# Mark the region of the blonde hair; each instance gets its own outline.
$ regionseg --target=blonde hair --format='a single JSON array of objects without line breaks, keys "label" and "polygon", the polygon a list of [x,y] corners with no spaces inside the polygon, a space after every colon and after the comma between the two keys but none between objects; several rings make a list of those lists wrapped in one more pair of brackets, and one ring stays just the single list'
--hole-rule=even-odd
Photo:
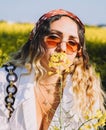
[{"label": "blonde hair", "polygon": [[100,109],[101,111],[105,111],[104,104],[104,99],[105,95],[103,90],[102,89],[101,81],[100,77],[98,73],[96,73],[95,68],[93,65],[89,66],[86,70],[86,67],[84,70],[83,63],[83,59],[81,58],[77,59],[76,57],[75,65],[76,63],[75,67],[74,72],[72,75],[72,86],[74,97],[74,109],[75,109],[80,113],[83,115],[85,111],[88,111],[92,113],[95,113],[97,109]]}]

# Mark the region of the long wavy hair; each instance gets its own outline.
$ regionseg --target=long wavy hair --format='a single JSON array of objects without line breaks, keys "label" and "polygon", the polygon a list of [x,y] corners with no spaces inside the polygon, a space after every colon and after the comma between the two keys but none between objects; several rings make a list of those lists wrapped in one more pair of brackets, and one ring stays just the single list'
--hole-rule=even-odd
[{"label": "long wavy hair", "polygon": [[[96,110],[97,109],[95,104],[98,102],[98,108],[104,111],[104,92],[102,91],[100,78],[99,75],[97,75],[93,66],[89,65],[89,58],[86,48],[84,36],[85,30],[84,31],[84,26],[82,27],[75,19],[71,18],[72,19],[77,23],[78,29],[78,33],[81,47],[80,50],[81,55],[80,53],[79,55],[79,50],[74,62],[74,67],[73,72],[70,72],[71,76],[72,85],[74,101],[74,107],[79,113],[83,113],[83,111],[88,110],[92,113],[94,113]],[[47,73],[45,69],[41,64],[40,61],[47,51],[47,49],[44,43],[43,39],[45,35],[49,34],[50,30],[50,24],[55,21],[60,19],[63,16],[70,17],[66,15],[55,15],[43,21],[43,22],[36,30],[33,36],[29,38],[27,42],[13,57],[11,61],[11,62],[17,66],[23,66],[30,65],[30,71],[33,67],[35,69],[36,75],[36,81],[38,81]]]}]

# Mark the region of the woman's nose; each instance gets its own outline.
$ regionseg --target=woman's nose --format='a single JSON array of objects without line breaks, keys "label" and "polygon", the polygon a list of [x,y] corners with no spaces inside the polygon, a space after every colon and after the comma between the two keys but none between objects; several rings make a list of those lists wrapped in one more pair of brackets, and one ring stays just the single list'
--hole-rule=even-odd
[{"label": "woman's nose", "polygon": [[56,51],[59,52],[66,52],[66,43],[67,42],[63,41],[57,45]]}]

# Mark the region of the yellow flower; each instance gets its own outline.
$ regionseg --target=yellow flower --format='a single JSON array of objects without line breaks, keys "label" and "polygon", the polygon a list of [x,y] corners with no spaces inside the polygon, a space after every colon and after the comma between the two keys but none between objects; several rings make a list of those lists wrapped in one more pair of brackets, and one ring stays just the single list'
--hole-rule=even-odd
[{"label": "yellow flower", "polygon": [[49,70],[48,75],[52,75],[54,73],[50,71]]},{"label": "yellow flower", "polygon": [[96,113],[97,114],[92,117],[99,119],[100,117],[101,119],[101,117],[103,114],[101,110],[97,110]]},{"label": "yellow flower", "polygon": [[91,117],[89,111],[87,111],[83,114],[85,114],[84,119],[87,120],[83,123],[82,124],[79,129],[80,130],[81,130],[82,127],[82,130],[83,130],[84,127],[84,130],[86,129],[87,130],[91,130],[91,128],[96,129],[94,130],[98,130],[98,127],[103,126],[105,125],[106,121],[106,111],[104,114],[101,110],[97,110],[95,114],[92,116]]},{"label": "yellow flower", "polygon": [[[57,69],[56,73],[60,75],[61,71],[60,72],[61,68],[64,68],[65,72],[69,72],[70,61],[67,57],[67,56],[64,52],[60,52],[58,53],[56,52],[52,54],[50,58],[49,65],[49,67],[57,68]],[[50,75],[50,72],[49,73]],[[52,73],[51,72],[51,74],[52,74]]]},{"label": "yellow flower", "polygon": [[50,130],[60,130],[58,127],[54,126],[53,129]]},{"label": "yellow flower", "polygon": [[86,124],[85,123],[84,127],[86,130],[90,130],[91,129],[91,125],[89,123],[88,125]]}]

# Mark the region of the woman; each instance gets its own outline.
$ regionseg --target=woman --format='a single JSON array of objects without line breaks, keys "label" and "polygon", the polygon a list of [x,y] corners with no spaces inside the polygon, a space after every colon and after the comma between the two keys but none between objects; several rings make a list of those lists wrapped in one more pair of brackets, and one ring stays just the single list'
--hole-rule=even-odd
[{"label": "woman", "polygon": [[5,65],[0,71],[0,120],[1,124],[0,126],[0,130],[53,130],[57,129],[62,130],[77,130],[86,120],[86,116],[92,117],[96,112],[98,110],[105,113],[104,102],[104,93],[101,88],[100,78],[95,72],[92,66],[89,65],[88,60],[88,56],[85,45],[84,40],[84,33],[85,31],[83,23],[81,22],[79,18],[70,12],[60,9],[56,10],[53,10],[45,14],[39,19],[31,33],[29,38],[27,42],[13,57],[9,63]]}]

